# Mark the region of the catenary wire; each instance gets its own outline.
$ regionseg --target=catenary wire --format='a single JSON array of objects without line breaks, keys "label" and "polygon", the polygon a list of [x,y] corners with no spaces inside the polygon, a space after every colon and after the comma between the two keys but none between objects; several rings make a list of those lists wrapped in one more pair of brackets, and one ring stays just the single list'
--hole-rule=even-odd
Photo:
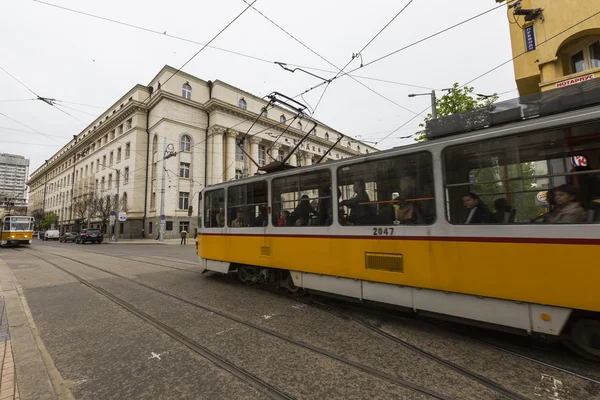
[{"label": "catenary wire", "polygon": [[[339,71],[343,70],[331,62],[304,43],[297,38],[254,6],[250,5],[250,7],[258,13],[264,18],[298,43],[305,48],[327,63],[335,68]],[[411,113],[415,112],[406,107],[401,105],[378,92],[368,86],[354,77],[345,73],[342,75],[347,75],[356,82],[373,93],[389,102]],[[331,83],[334,79],[324,81],[324,83]],[[325,92],[324,90],[318,103],[320,103]],[[248,4],[248,0],[241,0],[245,3]],[[317,106],[315,106],[316,111]],[[294,97],[301,96],[299,95]],[[301,94],[305,94],[305,92]]]},{"label": "catenary wire", "polygon": [[[494,7],[478,14],[468,18],[451,26],[436,32],[432,34],[393,51],[349,71],[339,75],[335,80],[368,66],[385,59],[400,52],[433,38],[462,25],[505,6],[505,4],[500,4],[500,5]],[[302,92],[301,94],[305,94],[327,83],[327,81],[324,81]],[[513,0],[506,3],[509,4],[517,0]]]},{"label": "catenary wire", "polygon": [[[109,18],[62,6],[38,0],[34,0],[35,2],[67,11],[79,14],[128,27],[169,38],[200,45],[204,45],[204,43],[190,39],[155,30]],[[214,46],[206,46],[209,48],[220,51],[266,63],[273,65],[275,61],[232,50]],[[353,75],[354,77],[363,79],[376,81],[391,84],[430,90],[434,88],[406,83],[383,79],[365,76]],[[289,63],[285,65],[311,70],[323,72],[336,73],[336,71],[312,67],[299,64]],[[105,107],[70,102],[71,104],[85,105],[85,106],[105,109]],[[69,102],[63,101],[68,104]]]}]

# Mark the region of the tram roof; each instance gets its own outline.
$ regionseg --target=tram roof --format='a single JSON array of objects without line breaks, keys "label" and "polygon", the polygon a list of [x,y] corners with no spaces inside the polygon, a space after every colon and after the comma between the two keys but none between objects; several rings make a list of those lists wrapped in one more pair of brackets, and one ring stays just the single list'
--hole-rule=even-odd
[{"label": "tram roof", "polygon": [[455,135],[514,122],[576,110],[600,104],[600,79],[594,79],[567,86],[495,103],[490,106],[442,117],[428,121],[426,125],[426,135],[429,140],[435,140],[443,137]]}]

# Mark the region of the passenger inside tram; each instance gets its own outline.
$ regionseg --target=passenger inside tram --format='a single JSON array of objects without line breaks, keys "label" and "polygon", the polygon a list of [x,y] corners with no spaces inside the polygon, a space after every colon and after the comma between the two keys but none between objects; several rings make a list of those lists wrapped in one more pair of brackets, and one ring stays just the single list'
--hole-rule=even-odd
[{"label": "passenger inside tram", "polygon": [[393,223],[396,225],[413,225],[424,224],[426,219],[420,204],[416,197],[416,178],[413,176],[405,176],[400,179],[400,192],[395,192],[392,196],[394,201],[393,206],[394,211],[393,218]]},{"label": "passenger inside tram", "polygon": [[480,199],[475,193],[470,193],[462,197],[464,207],[466,208],[467,214],[464,221],[465,224],[492,223],[494,220],[493,216],[489,209]]},{"label": "passenger inside tram", "polygon": [[243,210],[239,209],[237,212],[235,220],[231,221],[231,227],[237,227],[237,228],[241,227],[245,227],[244,219],[243,214]]},{"label": "passenger inside tram", "polygon": [[220,207],[219,212],[216,217],[217,226],[220,227],[224,227],[225,225],[225,211],[223,207]]},{"label": "passenger inside tram", "polygon": [[497,198],[494,202],[495,211],[493,215],[495,223],[513,223],[516,215],[516,210],[511,206],[507,202],[505,198]]},{"label": "passenger inside tram", "polygon": [[286,210],[284,210],[279,218],[277,226],[281,227],[286,226],[287,226],[288,220],[289,220],[290,212]]},{"label": "passenger inside tram", "polygon": [[339,204],[348,207],[350,211],[348,219],[350,223],[359,225],[368,223],[368,221],[370,214],[370,204],[363,204],[370,202],[369,197],[365,190],[365,182],[361,179],[354,180],[353,190],[355,195],[352,199],[344,200]]},{"label": "passenger inside tram", "polygon": [[309,195],[303,194],[298,204],[293,213],[293,218],[295,221],[295,226],[308,226],[311,215],[315,215],[318,213],[314,209],[310,202]]},{"label": "passenger inside tram", "polygon": [[546,222],[551,223],[578,223],[585,222],[587,218],[587,214],[584,208],[580,204],[578,198],[579,190],[575,187],[566,183],[554,189],[554,199],[556,206],[553,210],[554,212],[549,215]]},{"label": "passenger inside tram", "polygon": [[267,206],[262,204],[259,208],[259,215],[250,222],[249,226],[252,227],[262,227],[267,226],[268,222],[268,213]]}]

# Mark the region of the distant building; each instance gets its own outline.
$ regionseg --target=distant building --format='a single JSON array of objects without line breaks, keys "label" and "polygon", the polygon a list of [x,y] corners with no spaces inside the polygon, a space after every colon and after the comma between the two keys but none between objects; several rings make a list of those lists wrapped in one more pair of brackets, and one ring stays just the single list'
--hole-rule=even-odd
[{"label": "distant building", "polygon": [[[166,181],[164,206],[166,237],[177,237],[182,228],[192,233],[197,226],[199,192],[207,186],[256,174],[257,168],[248,155],[260,165],[285,158],[312,126],[309,121],[296,119],[291,111],[277,106],[265,108],[268,104],[264,99],[220,81],[205,81],[165,65],[147,86],[136,85],[83,131],[77,135],[33,173],[30,179],[30,211],[51,211],[58,214],[62,229],[77,230],[89,223],[92,228],[104,227],[100,217],[93,215],[84,203],[93,195],[110,198],[112,211],[127,211],[126,222],[121,223],[119,230],[124,238],[156,236],[160,219],[162,164],[165,140],[174,155],[165,160]],[[320,123],[287,162],[293,166],[310,165],[317,162],[336,142],[341,135],[343,139],[322,161],[335,160],[375,151],[374,147],[352,139]],[[235,142],[244,137],[243,150]],[[118,202],[114,200],[118,192]],[[188,215],[191,205],[192,215]]]},{"label": "distant building", "polygon": [[27,205],[27,187],[26,185],[28,177],[30,160],[22,156],[11,154],[0,154],[0,207],[4,209],[19,207],[23,207]]},{"label": "distant building", "polygon": [[598,1],[566,0],[562,1],[548,0],[521,0],[508,3],[508,18],[512,49],[516,83],[521,96],[575,84],[588,80],[600,78],[600,15],[588,18],[599,11]]}]

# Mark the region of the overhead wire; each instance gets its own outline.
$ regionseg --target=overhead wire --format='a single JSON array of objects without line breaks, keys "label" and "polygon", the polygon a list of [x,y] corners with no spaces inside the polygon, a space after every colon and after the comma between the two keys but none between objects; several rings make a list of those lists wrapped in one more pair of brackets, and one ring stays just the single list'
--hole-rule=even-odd
[{"label": "overhead wire", "polygon": [[[559,36],[579,25],[595,17],[600,14],[600,11],[595,13],[553,35],[541,42],[537,43],[538,47]],[[463,85],[464,86],[468,85],[477,80],[483,77],[507,64],[524,55],[528,53],[528,50],[520,53],[506,61],[487,71],[470,80]]]},{"label": "overhead wire", "polygon": [[[587,17],[551,36],[545,40],[537,44],[538,47],[557,37],[572,29],[577,26],[595,17],[600,14],[600,11],[599,11]],[[528,52],[524,51],[525,52],[520,53],[508,60],[487,71],[468,81],[464,84],[460,86],[461,88],[466,86],[470,84],[509,63],[522,56]],[[409,120],[401,125],[401,126],[379,141],[379,143],[387,138],[404,126],[414,120],[414,117]],[[409,138],[416,135],[415,134],[404,137],[400,137],[399,139],[404,139]],[[501,94],[511,93],[515,89],[503,93]],[[423,110],[425,111],[430,107],[427,107]]]},{"label": "overhead wire", "polygon": [[25,127],[34,132],[31,133],[36,133],[40,135],[45,136],[57,142],[62,144],[62,143],[52,137],[52,136],[39,131],[9,116],[1,112],[0,111],[0,115],[4,116],[6,118],[11,120],[16,123]]},{"label": "overhead wire", "polygon": [[[155,30],[109,18],[62,6],[38,0],[33,0],[35,2],[52,7],[98,19],[108,22],[120,25],[177,40],[200,45],[204,45],[204,43],[183,37]],[[208,46],[208,48],[224,52],[246,58],[274,65],[275,61],[271,60],[216,46]],[[397,85],[432,90],[433,88],[406,83],[371,77],[365,76],[353,75],[357,78],[382,82]],[[286,63],[287,65],[312,70],[323,72],[336,73],[336,71],[329,70],[291,63]],[[71,103],[74,104],[85,105],[90,107],[105,108],[103,107],[89,105],[78,103]]]},{"label": "overhead wire", "polygon": [[[344,76],[351,74],[356,71],[378,62],[398,53],[415,46],[419,44],[465,24],[466,23],[476,19],[505,6],[505,4],[500,4],[501,5],[496,6],[478,14],[468,18],[448,27],[409,44],[375,59],[349,71],[339,75],[334,79],[338,79]],[[302,95],[326,84],[328,81],[324,81],[308,89],[301,93]],[[512,0],[506,3],[509,4],[517,0]]]},{"label": "overhead wire", "polygon": [[[343,71],[340,68],[327,59],[311,48],[285,29],[254,6],[251,6],[254,11],[255,11],[268,21],[309,51],[333,67],[339,71]],[[415,112],[406,107],[401,105],[378,92],[371,88],[367,85],[352,76],[345,73],[343,75],[347,75],[356,82],[373,93],[391,103],[409,112],[413,113]],[[317,104],[314,108],[316,109],[318,105],[321,101],[325,93],[326,88],[321,95]],[[323,83],[327,83],[327,87],[334,79],[333,77],[332,79],[323,81]],[[294,97],[298,97],[308,92],[304,92],[300,95],[294,96]],[[249,4],[247,0],[242,0],[244,3]]]}]

